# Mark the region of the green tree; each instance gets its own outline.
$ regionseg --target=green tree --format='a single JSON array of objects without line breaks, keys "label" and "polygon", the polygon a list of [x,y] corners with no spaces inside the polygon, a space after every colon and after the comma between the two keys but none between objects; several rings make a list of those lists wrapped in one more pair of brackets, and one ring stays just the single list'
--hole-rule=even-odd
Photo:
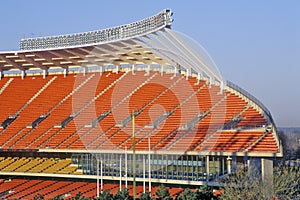
[{"label": "green tree", "polygon": [[260,178],[260,175],[254,170],[252,170],[251,175],[250,177],[246,169],[241,169],[230,175],[225,181],[224,191],[221,196],[222,199],[231,200],[229,199],[244,200],[244,199],[251,200],[257,200],[264,199],[263,194],[263,187],[262,182]]},{"label": "green tree", "polygon": [[179,200],[198,200],[196,193],[192,191],[188,188],[186,188],[182,193],[182,194],[175,199]]},{"label": "green tree", "polygon": [[98,198],[96,199],[99,200],[113,200],[113,196],[110,192],[110,190],[105,190],[101,193],[100,193]]},{"label": "green tree", "polygon": [[274,174],[273,187],[275,196],[279,198],[286,199],[295,199],[299,198],[300,200],[300,168],[298,167],[290,167],[282,165],[278,166],[280,167],[274,168]]},{"label": "green tree", "polygon": [[140,197],[139,200],[152,200],[151,196],[149,192],[147,192],[143,193]]},{"label": "green tree", "polygon": [[210,200],[217,199],[216,195],[215,197],[213,193],[213,188],[207,185],[202,185],[204,186],[200,186],[200,188],[195,191],[195,199],[204,200]]},{"label": "green tree", "polygon": [[172,200],[171,196],[170,198],[170,193],[168,189],[163,185],[159,186],[161,187],[154,193],[158,196],[157,200]]},{"label": "green tree", "polygon": [[118,191],[113,197],[114,200],[131,200],[134,198],[130,196],[128,190],[125,188],[121,189],[123,190],[118,190]]},{"label": "green tree", "polygon": [[[257,172],[251,172],[251,177],[246,170],[240,170],[233,174],[225,181],[224,191],[221,195],[221,199],[246,199],[253,200],[262,199],[266,199],[265,195],[269,191],[266,191],[260,176]],[[282,165],[281,166],[274,168],[273,181],[273,188],[272,195],[277,199],[300,199],[300,171],[299,167],[290,167]]]}]

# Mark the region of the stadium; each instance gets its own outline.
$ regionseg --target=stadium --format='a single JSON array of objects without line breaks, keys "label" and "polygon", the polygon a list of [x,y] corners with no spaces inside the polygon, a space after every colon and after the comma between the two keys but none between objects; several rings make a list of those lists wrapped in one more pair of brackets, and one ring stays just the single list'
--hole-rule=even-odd
[{"label": "stadium", "polygon": [[241,167],[254,167],[260,170],[263,181],[268,182],[272,180],[273,164],[275,159],[282,156],[282,149],[270,111],[256,98],[235,84],[225,80],[205,50],[189,37],[171,29],[173,13],[169,8],[155,15],[133,23],[101,30],[80,33],[46,37],[28,38],[20,40],[20,50],[0,52],[0,124],[0,154],[0,173],[1,177],[0,197],[4,199],[33,199],[38,193],[48,199],[60,196],[66,199],[72,199],[79,192],[88,197],[95,197],[104,190],[109,190],[113,193],[123,188],[127,188],[131,194],[141,195],[145,191],[153,194],[160,184],[166,184],[170,189],[171,195],[179,194],[186,187],[194,188],[201,185],[219,186],[218,179]]}]

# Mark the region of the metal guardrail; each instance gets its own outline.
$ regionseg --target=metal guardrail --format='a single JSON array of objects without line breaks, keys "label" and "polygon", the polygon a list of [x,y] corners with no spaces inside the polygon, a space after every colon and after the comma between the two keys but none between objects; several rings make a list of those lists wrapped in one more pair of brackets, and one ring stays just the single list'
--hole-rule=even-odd
[{"label": "metal guardrail", "polygon": [[255,97],[245,90],[233,83],[229,81],[227,81],[227,86],[228,86],[236,90],[244,95],[255,103],[262,109],[269,119],[271,123],[272,122],[273,124],[273,120],[272,116],[270,112],[264,104]]},{"label": "metal guardrail", "polygon": [[64,47],[84,45],[91,44],[101,43],[102,42],[118,40],[132,37],[142,35],[153,32],[162,28],[171,26],[172,22],[172,13],[170,9],[166,9],[161,12],[151,17],[132,23],[120,26],[99,30],[87,32],[55,36],[43,37],[31,38],[21,39],[20,44],[20,50],[28,50],[43,49]]}]

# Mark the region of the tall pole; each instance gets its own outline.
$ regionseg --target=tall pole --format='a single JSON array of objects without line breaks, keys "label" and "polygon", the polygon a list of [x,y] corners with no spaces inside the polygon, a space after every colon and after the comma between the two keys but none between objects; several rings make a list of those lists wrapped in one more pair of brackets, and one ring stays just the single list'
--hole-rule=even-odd
[{"label": "tall pole", "polygon": [[125,188],[129,189],[128,188],[128,175],[127,170],[128,172],[127,165],[128,165],[127,162],[127,145],[125,148]]},{"label": "tall pole", "polygon": [[134,110],[132,113],[132,141],[133,157],[133,196],[134,200],[136,199],[136,162],[135,141],[135,121]]},{"label": "tall pole", "polygon": [[100,163],[100,169],[101,183],[101,195],[103,192],[103,160],[101,160]]},{"label": "tall pole", "polygon": [[143,155],[143,192],[145,193],[146,192],[146,188],[145,177],[145,166],[146,168],[145,163],[145,155]]},{"label": "tall pole", "polygon": [[98,156],[96,157],[97,161],[97,168],[96,166],[97,170],[97,194],[96,194],[99,199],[100,190],[99,187],[99,160]]},{"label": "tall pole", "polygon": [[119,170],[120,176],[119,189],[121,192],[122,188],[122,166],[121,168],[122,164],[122,159],[120,154],[120,162],[119,166],[120,164]]},{"label": "tall pole", "polygon": [[148,139],[148,164],[149,170],[148,168],[149,174],[149,191],[151,195],[151,162],[150,164],[151,159],[150,150],[151,150],[150,143],[150,136]]}]

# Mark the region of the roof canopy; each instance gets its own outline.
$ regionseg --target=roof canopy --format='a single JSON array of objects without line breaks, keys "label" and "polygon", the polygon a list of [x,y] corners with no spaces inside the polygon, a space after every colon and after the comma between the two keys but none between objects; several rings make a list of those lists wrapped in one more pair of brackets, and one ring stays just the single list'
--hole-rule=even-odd
[{"label": "roof canopy", "polygon": [[93,66],[121,65],[130,64],[134,65],[141,64],[145,64],[150,65],[154,64],[165,65],[170,65],[186,70],[188,75],[192,73],[196,73],[200,76],[207,76],[212,81],[217,81],[224,83],[222,77],[217,68],[203,48],[193,40],[186,36],[170,29],[172,22],[172,13],[170,9],[166,9],[156,15],[133,23],[102,30],[48,37],[29,38],[20,40],[20,51],[0,52],[0,72],[17,69],[23,71],[34,69],[38,69],[47,70],[54,67],[59,67],[67,69],[74,66],[80,67]]}]

